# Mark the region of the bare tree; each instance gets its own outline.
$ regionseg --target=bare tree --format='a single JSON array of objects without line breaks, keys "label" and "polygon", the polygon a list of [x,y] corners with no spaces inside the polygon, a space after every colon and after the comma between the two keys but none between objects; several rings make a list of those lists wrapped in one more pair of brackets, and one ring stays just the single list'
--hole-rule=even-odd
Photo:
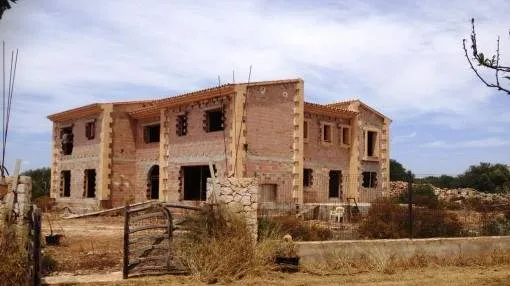
[{"label": "bare tree", "polygon": [[6,10],[11,8],[11,3],[8,2],[10,2],[14,3],[18,0],[0,0],[0,19],[1,19],[3,14]]},{"label": "bare tree", "polygon": [[[474,18],[471,21],[472,26],[471,39],[471,49],[472,57],[469,56],[468,50],[466,47],[466,39],[463,39],[463,47],[466,58],[471,68],[479,79],[487,86],[491,88],[495,88],[510,95],[510,85],[502,85],[501,81],[508,83],[510,83],[510,66],[505,66],[500,63],[500,37],[498,36],[497,40],[496,53],[490,57],[484,55],[484,53],[478,51],[477,40],[475,30]],[[495,76],[493,81],[483,77],[473,63],[477,63],[477,66],[493,71]]]}]

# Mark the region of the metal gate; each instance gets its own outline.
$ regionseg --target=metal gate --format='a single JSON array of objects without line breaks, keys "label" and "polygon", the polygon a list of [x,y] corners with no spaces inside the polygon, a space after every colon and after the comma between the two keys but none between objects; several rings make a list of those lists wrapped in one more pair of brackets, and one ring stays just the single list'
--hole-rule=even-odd
[{"label": "metal gate", "polygon": [[185,271],[176,267],[172,260],[172,239],[175,228],[174,214],[178,214],[178,211],[170,212],[175,209],[197,211],[201,208],[175,204],[153,203],[153,204],[135,208],[129,206],[125,206],[124,241],[123,270],[123,279],[135,276],[146,275],[156,275],[176,273],[182,273]]}]

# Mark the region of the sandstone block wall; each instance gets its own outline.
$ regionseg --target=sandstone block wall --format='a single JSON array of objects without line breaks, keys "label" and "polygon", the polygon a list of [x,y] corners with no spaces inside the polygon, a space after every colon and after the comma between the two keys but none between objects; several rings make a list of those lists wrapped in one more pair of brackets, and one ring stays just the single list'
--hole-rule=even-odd
[{"label": "sandstone block wall", "polygon": [[296,183],[301,186],[301,182],[294,182],[295,177],[302,178],[302,170],[294,170],[295,160],[294,152],[301,152],[294,149],[294,135],[295,97],[298,91],[295,83],[286,83],[288,84],[250,86],[247,91],[246,110],[246,144],[245,148],[247,153],[246,168],[246,176],[259,178],[261,184],[276,184],[276,203],[297,203],[293,188]]},{"label": "sandstone block wall", "polygon": [[208,179],[207,184],[207,201],[210,203],[223,203],[230,209],[246,218],[248,227],[249,227],[255,240],[257,237],[257,213],[258,203],[259,181],[257,178],[217,178],[213,183],[213,179]]}]

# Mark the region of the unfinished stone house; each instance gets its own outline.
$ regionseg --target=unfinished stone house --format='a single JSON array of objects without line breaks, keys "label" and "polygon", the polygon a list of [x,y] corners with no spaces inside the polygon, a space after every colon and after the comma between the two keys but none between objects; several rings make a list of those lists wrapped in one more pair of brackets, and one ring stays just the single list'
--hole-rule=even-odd
[{"label": "unfinished stone house", "polygon": [[97,209],[121,206],[128,202],[139,202],[151,199],[176,202],[200,202],[206,199],[206,182],[210,174],[210,163],[217,176],[236,177],[256,177],[260,180],[259,201],[279,204],[339,203],[354,199],[365,203],[373,200],[389,187],[389,125],[391,121],[384,115],[358,100],[326,104],[304,102],[304,82],[300,79],[283,80],[225,85],[158,100],[103,103],[95,103],[48,116],[53,123],[51,181],[51,196],[58,204],[81,209]]}]

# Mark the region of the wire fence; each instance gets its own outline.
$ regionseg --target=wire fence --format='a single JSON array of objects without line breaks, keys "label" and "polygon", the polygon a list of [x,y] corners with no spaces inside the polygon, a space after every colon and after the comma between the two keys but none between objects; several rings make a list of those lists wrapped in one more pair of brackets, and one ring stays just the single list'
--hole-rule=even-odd
[{"label": "wire fence", "polygon": [[[510,194],[489,194],[466,188],[450,189],[440,189],[426,183],[421,179],[410,177],[407,182],[392,182],[385,188],[366,194],[361,201],[345,196],[335,201],[328,200],[323,203],[306,203],[302,205],[268,202],[261,203],[258,212],[260,233],[275,231],[269,228],[276,228],[281,233],[290,233],[295,240],[345,240],[407,238],[462,237],[510,235]],[[324,193],[331,191],[326,189]]]}]

